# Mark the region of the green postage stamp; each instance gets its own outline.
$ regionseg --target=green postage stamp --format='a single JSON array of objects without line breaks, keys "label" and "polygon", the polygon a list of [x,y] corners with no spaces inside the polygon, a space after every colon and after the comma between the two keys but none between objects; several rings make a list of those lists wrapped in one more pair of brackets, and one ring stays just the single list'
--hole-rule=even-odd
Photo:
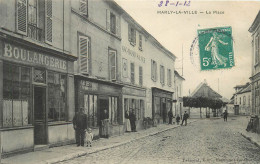
[{"label": "green postage stamp", "polygon": [[201,70],[209,70],[230,68],[234,66],[234,60],[233,45],[232,32],[232,28],[230,27],[219,27],[217,28],[203,29],[199,29],[198,32],[199,50],[200,56]]}]

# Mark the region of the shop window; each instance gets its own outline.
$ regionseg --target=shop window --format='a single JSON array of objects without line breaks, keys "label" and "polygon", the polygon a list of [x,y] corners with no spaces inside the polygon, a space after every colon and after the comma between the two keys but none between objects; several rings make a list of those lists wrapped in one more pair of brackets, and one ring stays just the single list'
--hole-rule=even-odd
[{"label": "shop window", "polygon": [[97,95],[85,94],[84,97],[84,105],[85,113],[87,116],[87,121],[88,127],[96,127],[98,126],[97,117]]},{"label": "shop window", "polygon": [[117,79],[117,75],[116,77],[117,73],[116,73],[117,71],[117,64],[116,60],[117,56],[116,55],[116,51],[112,50],[109,50],[109,70],[110,80],[115,80]]},{"label": "shop window", "polygon": [[82,14],[85,16],[88,16],[88,0],[80,0],[80,5],[79,10],[81,13]]},{"label": "shop window", "polygon": [[106,29],[110,32],[118,36],[119,36],[119,20],[118,16],[115,16],[117,15],[109,10],[106,10]]},{"label": "shop window", "polygon": [[135,84],[135,68],[134,63],[132,63],[130,64],[131,74],[131,84]]},{"label": "shop window", "polygon": [[142,44],[143,40],[142,42],[143,38],[142,40],[142,36],[143,35],[139,34],[139,50],[142,51],[143,49],[143,42]]},{"label": "shop window", "polygon": [[165,71],[164,66],[161,65],[160,68],[160,81],[163,86],[165,83]]},{"label": "shop window", "polygon": [[143,69],[140,65],[139,67],[139,85],[142,86],[143,84]]},{"label": "shop window", "polygon": [[129,23],[128,28],[128,39],[131,45],[134,46],[136,45],[136,31]]},{"label": "shop window", "polygon": [[65,121],[66,119],[66,76],[58,73],[52,72],[48,72],[48,104],[49,102],[48,108],[49,106],[48,115],[48,121]]},{"label": "shop window", "polygon": [[168,86],[171,86],[172,82],[171,75],[171,69],[168,69],[167,74],[167,82]]},{"label": "shop window", "polygon": [[114,124],[118,124],[119,118],[118,103],[118,97],[109,97],[109,115],[110,123]]},{"label": "shop window", "polygon": [[3,71],[3,109],[1,110],[2,114],[2,118],[1,125],[3,127],[12,127],[25,126],[29,124],[31,124],[31,85],[30,78],[31,80],[31,69],[27,67],[23,67],[10,64],[4,62]]},{"label": "shop window", "polygon": [[152,60],[151,61],[151,78],[155,83],[157,80],[157,65],[156,61]]},{"label": "shop window", "polygon": [[83,74],[89,74],[89,67],[90,51],[90,41],[89,37],[85,36],[81,36],[80,34],[79,39],[79,52],[78,50],[79,54],[80,68],[80,72]]}]

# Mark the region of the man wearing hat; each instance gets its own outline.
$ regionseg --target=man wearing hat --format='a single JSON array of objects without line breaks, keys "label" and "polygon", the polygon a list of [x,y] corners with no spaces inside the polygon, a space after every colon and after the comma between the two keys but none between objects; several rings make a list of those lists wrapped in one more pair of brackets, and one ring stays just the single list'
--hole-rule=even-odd
[{"label": "man wearing hat", "polygon": [[73,125],[74,129],[76,132],[76,142],[77,146],[84,146],[85,132],[85,131],[87,128],[87,116],[84,112],[84,108],[81,107],[79,111],[79,112],[76,113],[73,119]]}]

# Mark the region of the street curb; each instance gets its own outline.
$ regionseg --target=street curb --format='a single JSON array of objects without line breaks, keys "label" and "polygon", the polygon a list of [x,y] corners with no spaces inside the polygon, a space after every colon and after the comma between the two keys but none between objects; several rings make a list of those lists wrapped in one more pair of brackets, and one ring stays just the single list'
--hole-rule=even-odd
[{"label": "street curb", "polygon": [[[86,151],[82,151],[66,155],[62,157],[52,159],[40,162],[39,164],[54,164],[60,162],[69,160],[75,158],[83,156],[89,154],[95,153],[101,151],[102,151],[113,148],[129,143],[134,141],[139,140],[146,137],[155,135],[166,131],[180,127],[182,125],[177,125],[179,126],[170,127],[163,130],[146,135],[136,138],[128,140],[124,142],[114,144],[99,148],[94,149],[87,152]],[[188,123],[189,124],[197,121],[199,120],[194,120]]]},{"label": "street curb", "polygon": [[249,137],[242,133],[240,133],[242,136],[251,142],[255,145],[260,148],[260,144],[256,143],[258,142],[253,141],[251,137]]}]

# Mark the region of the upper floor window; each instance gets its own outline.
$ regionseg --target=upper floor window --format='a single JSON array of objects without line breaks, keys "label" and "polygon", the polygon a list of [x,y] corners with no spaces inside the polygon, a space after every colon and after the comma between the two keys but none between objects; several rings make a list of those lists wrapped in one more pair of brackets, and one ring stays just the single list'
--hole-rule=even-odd
[{"label": "upper floor window", "polygon": [[88,16],[88,0],[80,0],[80,5],[79,10],[81,13],[82,14],[85,16]]},{"label": "upper floor window", "polygon": [[110,80],[114,80],[118,79],[116,78],[117,76],[116,77],[117,68],[116,70],[117,65],[116,58],[117,58],[116,56],[117,52],[115,50],[111,50],[110,48],[109,53],[109,70]]},{"label": "upper floor window", "polygon": [[119,20],[118,16],[115,16],[117,15],[109,10],[106,10],[106,29],[110,32],[118,36],[119,36]]},{"label": "upper floor window", "polygon": [[172,81],[171,76],[171,69],[168,69],[167,74],[167,82],[168,86],[171,86]]},{"label": "upper floor window", "polygon": [[241,96],[240,99],[240,103],[239,103],[241,106]]},{"label": "upper floor window", "polygon": [[85,74],[89,74],[89,65],[90,53],[89,55],[90,51],[90,41],[89,37],[80,35],[79,38],[79,42],[78,40],[79,44],[78,43],[79,47],[79,51],[78,49],[79,55],[79,60],[80,64],[79,62],[80,73]]},{"label": "upper floor window", "polygon": [[128,39],[131,45],[135,46],[136,44],[136,31],[132,26],[128,25]]},{"label": "upper floor window", "polygon": [[246,96],[243,96],[243,105],[246,105]]},{"label": "upper floor window", "polygon": [[140,65],[139,68],[139,85],[141,85],[142,87],[143,83],[143,69]]},{"label": "upper floor window", "polygon": [[259,34],[257,34],[255,40],[255,64],[259,63],[260,48],[260,44],[259,46],[260,42],[260,39]]},{"label": "upper floor window", "polygon": [[134,63],[131,63],[130,67],[131,71],[131,83],[134,84],[135,82],[135,68]]},{"label": "upper floor window", "polygon": [[152,60],[151,61],[151,79],[154,81],[158,80],[157,79],[157,65],[156,61]]},{"label": "upper floor window", "polygon": [[160,80],[161,84],[163,84],[164,86],[165,82],[165,71],[164,66],[161,65],[160,68]]},{"label": "upper floor window", "polygon": [[16,3],[17,7],[16,8],[16,28],[17,32],[23,35],[25,35],[33,39],[41,41],[45,38],[46,43],[47,43],[51,44],[52,42],[52,12],[52,0],[17,0]]},{"label": "upper floor window", "polygon": [[139,34],[139,50],[141,50],[142,52],[143,49],[142,36],[143,35]]},{"label": "upper floor window", "polygon": [[250,103],[250,96],[248,96],[248,106],[252,105]]}]

